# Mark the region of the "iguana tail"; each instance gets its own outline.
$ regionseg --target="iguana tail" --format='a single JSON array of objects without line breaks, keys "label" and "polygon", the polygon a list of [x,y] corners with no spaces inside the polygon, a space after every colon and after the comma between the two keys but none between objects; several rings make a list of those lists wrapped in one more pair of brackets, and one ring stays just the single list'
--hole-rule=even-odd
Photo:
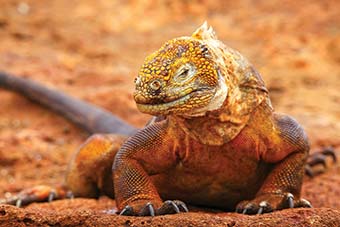
[{"label": "iguana tail", "polygon": [[51,89],[31,80],[15,76],[4,72],[0,72],[0,87],[19,93],[25,97],[46,107],[58,113],[67,119],[76,124],[90,133],[115,133],[129,136],[134,134],[137,129],[105,110],[87,102],[76,99],[57,90]]}]

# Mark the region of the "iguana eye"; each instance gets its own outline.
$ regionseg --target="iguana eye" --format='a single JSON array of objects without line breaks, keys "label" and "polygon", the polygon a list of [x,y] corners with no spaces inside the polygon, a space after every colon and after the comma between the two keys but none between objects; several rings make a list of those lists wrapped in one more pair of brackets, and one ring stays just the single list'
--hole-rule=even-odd
[{"label": "iguana eye", "polygon": [[156,79],[152,81],[151,81],[149,85],[152,90],[156,90],[155,91],[160,89],[162,84],[161,85],[161,81],[157,79]]},{"label": "iguana eye", "polygon": [[185,82],[191,79],[196,73],[196,67],[188,62],[180,67],[179,68],[175,74],[174,79],[174,81],[179,82]]}]

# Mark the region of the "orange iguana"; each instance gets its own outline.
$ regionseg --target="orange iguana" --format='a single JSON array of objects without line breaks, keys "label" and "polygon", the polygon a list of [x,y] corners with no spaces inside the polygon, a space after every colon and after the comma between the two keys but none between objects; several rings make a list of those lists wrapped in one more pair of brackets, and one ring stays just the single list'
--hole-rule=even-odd
[{"label": "orange iguana", "polygon": [[[185,203],[238,211],[245,214],[263,213],[287,208],[312,206],[307,200],[300,198],[301,185],[309,149],[308,139],[302,127],[290,116],[274,112],[265,85],[259,74],[244,57],[218,40],[211,28],[204,24],[189,37],[183,37],[170,40],[157,51],[147,57],[135,81],[136,88],[134,96],[138,109],[142,112],[157,116],[156,120],[135,133],[135,129],[114,118],[112,123],[102,124],[91,132],[119,133],[117,134],[97,134],[89,138],[79,150],[70,164],[66,179],[65,187],[55,188],[40,186],[25,190],[14,197],[2,201],[2,203],[21,204],[55,198],[65,198],[70,190],[74,196],[85,197],[97,197],[102,193],[116,199],[120,215],[159,215],[188,211]],[[74,107],[68,117],[89,129],[98,121],[93,116],[85,118],[82,115],[88,104],[83,103],[82,114]],[[73,103],[66,105],[62,97],[53,100],[56,104],[50,103],[51,96],[39,101],[56,110],[77,106]],[[35,101],[42,98],[30,94],[32,90],[28,89],[27,95]],[[12,83],[12,89],[22,92],[24,85],[15,88]],[[116,121],[122,127],[114,128]],[[98,111],[98,116],[107,115]],[[49,91],[42,91],[40,97]]]}]

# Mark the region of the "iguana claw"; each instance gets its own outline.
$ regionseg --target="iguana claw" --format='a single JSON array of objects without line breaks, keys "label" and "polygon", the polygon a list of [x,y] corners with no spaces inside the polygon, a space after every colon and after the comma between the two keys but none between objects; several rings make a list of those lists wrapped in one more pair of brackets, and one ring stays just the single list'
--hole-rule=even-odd
[{"label": "iguana claw", "polygon": [[261,214],[271,212],[272,210],[271,206],[267,203],[269,202],[263,201],[261,203],[260,201],[258,212],[257,210],[257,214]]},{"label": "iguana claw", "polygon": [[327,147],[320,150],[322,151],[316,152],[310,155],[307,161],[307,163],[305,167],[305,172],[309,177],[313,177],[323,172],[323,170],[317,170],[319,171],[313,170],[313,166],[322,165],[324,169],[325,168],[327,167],[326,162],[327,157],[331,157],[333,161],[333,163],[336,163],[337,162],[337,158],[333,147]]},{"label": "iguana claw", "polygon": [[170,200],[168,200],[163,203],[162,208],[161,206],[158,210],[159,214],[163,214],[176,213],[180,213],[180,209],[179,208],[175,202]]},{"label": "iguana claw", "polygon": [[174,203],[179,207],[180,211],[185,212],[189,212],[189,210],[184,202],[183,202],[179,200],[175,200]]},{"label": "iguana claw", "polygon": [[128,205],[124,207],[120,214],[121,215],[131,216],[135,215],[144,216],[152,216],[168,214],[174,214],[182,212],[188,212],[188,209],[186,205],[182,201],[176,200],[167,200],[157,209],[156,209],[154,204],[150,202],[146,203],[140,211],[140,212],[135,211],[132,206]]},{"label": "iguana claw", "polygon": [[145,207],[141,210],[140,215],[141,216],[155,216],[155,210],[154,205],[150,202],[148,202]]},{"label": "iguana claw", "polygon": [[260,214],[267,213],[271,212],[275,210],[279,210],[287,208],[307,207],[311,208],[312,206],[309,201],[308,201],[304,199],[295,199],[293,194],[289,193],[285,193],[287,194],[265,194],[258,197],[251,201],[243,201],[241,202],[237,205],[236,212],[244,214]]},{"label": "iguana claw", "polygon": [[131,206],[128,205],[125,207],[124,208],[120,213],[119,215],[129,216],[133,216],[133,210]]},{"label": "iguana claw", "polygon": [[46,201],[50,202],[57,199],[68,198],[73,194],[62,187],[55,188],[48,186],[43,185],[39,185],[34,187],[23,190],[16,195],[5,199],[0,200],[0,204],[8,204],[15,205],[18,207],[29,204],[35,202],[39,202]]},{"label": "iguana claw", "polygon": [[184,202],[177,200],[171,201],[173,200],[168,200],[163,203],[163,204],[158,210],[158,214],[162,215],[163,214],[171,214],[183,212],[187,212],[189,211],[187,207]]},{"label": "iguana claw", "polygon": [[294,208],[294,198],[293,194],[289,193],[288,193],[286,197],[287,197],[288,204],[289,208]]},{"label": "iguana claw", "polygon": [[54,192],[56,191],[52,189],[49,194],[48,197],[48,202],[52,202],[57,196],[56,192]]}]

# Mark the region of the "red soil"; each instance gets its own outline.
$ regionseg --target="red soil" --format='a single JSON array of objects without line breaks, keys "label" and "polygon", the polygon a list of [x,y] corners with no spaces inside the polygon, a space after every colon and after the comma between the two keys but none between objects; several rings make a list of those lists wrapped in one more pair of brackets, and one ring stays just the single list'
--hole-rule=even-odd
[{"label": "red soil", "polygon": [[[37,0],[18,1],[0,0],[0,70],[28,77],[108,109],[125,120],[137,126],[142,126],[149,117],[138,112],[132,99],[133,81],[145,56],[158,48],[167,40],[178,36],[189,35],[206,19],[214,28],[220,39],[246,56],[261,73],[269,89],[273,104],[277,111],[288,113],[296,118],[305,128],[311,140],[312,150],[331,145],[340,150],[340,5],[340,1],[294,0],[276,1],[194,1],[190,4],[185,1],[125,1],[87,0],[80,1],[64,0],[41,1]],[[0,206],[0,223],[9,226],[39,225],[108,226],[284,226],[340,226],[340,165],[330,165],[325,174],[312,179],[306,178],[303,189],[303,196],[311,201],[316,209],[301,209],[287,210],[259,216],[248,216],[231,213],[213,213],[204,211],[150,218],[123,217],[102,213],[104,209],[114,208],[114,202],[104,197],[100,200],[78,199],[71,201],[56,201],[49,204],[33,204],[23,209],[7,206]],[[76,148],[89,136],[65,120],[17,95],[0,90],[0,197],[8,196],[32,185],[41,184],[55,185],[62,182],[68,161]]]}]

